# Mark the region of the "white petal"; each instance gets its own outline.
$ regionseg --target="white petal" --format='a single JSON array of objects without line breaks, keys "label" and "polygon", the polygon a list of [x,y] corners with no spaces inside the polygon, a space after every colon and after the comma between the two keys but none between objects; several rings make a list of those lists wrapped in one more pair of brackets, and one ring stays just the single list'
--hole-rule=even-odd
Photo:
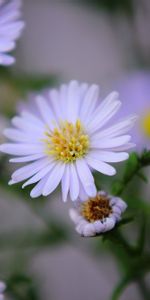
[{"label": "white petal", "polygon": [[90,224],[86,224],[83,229],[83,234],[85,237],[89,237],[97,235],[96,234],[95,228],[93,223],[88,223]]},{"label": "white petal", "polygon": [[127,204],[120,198],[116,197],[117,203],[116,201],[116,206],[120,208],[121,212],[124,212],[126,210],[127,206]]},{"label": "white petal", "polygon": [[119,206],[118,208],[115,204],[115,206],[113,206],[112,211],[113,213],[117,213],[119,215],[120,214],[121,216],[121,210]]},{"label": "white petal", "polygon": [[91,148],[106,149],[112,148],[114,147],[118,147],[122,146],[130,141],[131,137],[130,135],[125,135],[123,136],[110,139],[112,138],[109,138],[103,139],[99,141],[95,141],[91,140]]},{"label": "white petal", "polygon": [[119,153],[109,151],[93,150],[90,152],[89,152],[88,156],[89,158],[93,158],[101,161],[108,162],[120,162],[125,160],[128,159],[129,156],[128,153],[124,152],[117,152]]},{"label": "white petal", "polygon": [[53,113],[50,107],[43,96],[37,96],[36,99],[37,104],[42,117],[44,122],[48,125],[48,127],[52,130],[53,130],[55,126],[56,128],[57,123]]},{"label": "white petal", "polygon": [[84,219],[83,219],[77,224],[76,229],[76,231],[81,235],[83,235],[83,232],[85,225],[90,224]]},{"label": "white petal", "polygon": [[46,182],[49,176],[49,174],[47,174],[43,179],[38,182],[32,190],[31,189],[30,195],[32,198],[36,198],[42,195],[43,189]]},{"label": "white petal", "polygon": [[7,54],[4,54],[0,52],[0,65],[4,65],[8,66],[14,63],[15,62],[15,58]]},{"label": "white petal", "polygon": [[60,92],[59,90],[60,100],[60,107],[62,114],[61,120],[62,119],[66,119],[67,117],[67,112],[66,107],[67,101],[66,103],[67,95],[67,86],[63,84],[63,85],[60,86]]},{"label": "white petal", "polygon": [[106,138],[108,136],[112,138],[126,133],[133,127],[136,120],[137,120],[137,116],[135,115],[133,115],[129,117],[108,128],[99,132],[94,134],[93,137],[94,140],[98,140],[102,138]]},{"label": "white petal", "polygon": [[70,179],[70,170],[69,165],[66,165],[66,167],[64,173],[62,177],[61,183],[62,193],[62,198],[65,203],[67,201],[68,191],[69,193]]},{"label": "white petal", "polygon": [[79,199],[82,201],[86,201],[88,198],[88,196],[85,191],[82,184],[80,182],[79,184],[80,188],[79,193]]},{"label": "white petal", "polygon": [[116,174],[116,172],[115,168],[114,168],[108,164],[97,159],[95,159],[91,157],[87,156],[86,160],[90,167],[94,168],[93,169],[98,171],[106,175],[112,176]]},{"label": "white petal", "polygon": [[115,101],[111,103],[109,107],[102,112],[102,111],[95,112],[92,117],[92,119],[90,123],[89,121],[88,132],[91,133],[92,133],[103,127],[116,113],[119,109],[121,105],[121,102],[119,101]]},{"label": "white petal", "polygon": [[37,126],[40,127],[44,128],[45,126],[44,122],[39,118],[30,112],[26,110],[22,110],[21,112],[21,116],[22,116],[27,120],[30,122],[32,122],[37,128]]},{"label": "white petal", "polygon": [[46,157],[46,159],[44,158],[45,159],[41,159],[25,166],[20,168],[17,170],[12,174],[12,178],[15,182],[19,182],[24,180],[30,177],[48,165],[49,161]]},{"label": "white petal", "polygon": [[82,219],[83,221],[83,217],[78,213],[76,209],[71,208],[69,211],[69,214],[71,219],[74,223],[76,225],[80,222],[81,222]]},{"label": "white petal", "polygon": [[15,155],[26,155],[35,154],[39,154],[44,152],[44,146],[41,144],[11,144],[8,143],[0,145],[0,151],[1,151],[8,154]]},{"label": "white petal", "polygon": [[22,188],[24,188],[26,186],[37,182],[47,175],[52,169],[56,164],[56,163],[57,162],[53,161],[51,162],[46,166],[43,168],[32,177],[27,181],[23,184]]},{"label": "white petal", "polygon": [[0,29],[1,33],[0,31],[0,34],[5,37],[6,35],[7,37],[7,38],[15,40],[16,39],[20,36],[20,33],[21,31],[24,27],[24,22],[20,21],[16,21],[14,22],[2,25]]},{"label": "white petal", "polygon": [[97,222],[96,220],[93,224],[95,228],[96,233],[99,233],[103,232],[105,226],[104,225],[99,219]]},{"label": "white petal", "polygon": [[67,99],[66,107],[67,113],[67,120],[71,122],[75,123],[76,119],[77,121],[79,106],[79,93],[78,82],[76,81],[71,81],[69,84],[68,88]]},{"label": "white petal", "polygon": [[28,162],[36,160],[42,158],[46,156],[44,153],[40,153],[42,154],[34,154],[32,155],[19,157],[10,159],[9,162],[15,163]]},{"label": "white petal", "polygon": [[74,201],[78,198],[79,194],[79,180],[78,178],[76,169],[74,164],[70,164],[70,197],[72,201]]},{"label": "white petal", "polygon": [[36,143],[39,142],[38,137],[33,134],[33,136],[32,136],[20,131],[20,130],[15,129],[11,128],[8,128],[3,131],[5,132],[3,132],[6,137],[13,141],[20,142],[28,142],[28,143],[30,142],[31,143],[35,141]]},{"label": "white petal", "polygon": [[92,113],[95,108],[99,93],[99,88],[98,86],[93,84],[88,90],[84,98],[80,113],[80,116],[81,120],[86,121],[91,113]]},{"label": "white petal", "polygon": [[121,106],[121,102],[118,100],[116,100],[116,98],[118,94],[116,93],[114,93],[114,95],[112,98],[112,99],[108,97],[108,99],[104,100],[104,103],[100,104],[100,105],[91,117],[91,119],[89,119],[88,131],[91,133],[92,133],[106,124],[116,113],[120,107]]},{"label": "white petal", "polygon": [[49,91],[50,104],[52,105],[53,110],[55,114],[55,118],[56,118],[58,122],[62,119],[62,112],[60,108],[60,103],[59,94],[57,90],[53,89]]},{"label": "white petal", "polygon": [[109,217],[105,219],[105,230],[104,228],[103,232],[109,231],[113,229],[115,225],[115,222],[113,218]]},{"label": "white petal", "polygon": [[24,131],[24,132],[28,132],[26,133],[30,135],[36,134],[39,138],[39,140],[42,136],[44,131],[45,131],[45,127],[43,126],[38,126],[38,124],[33,122],[30,122],[29,119],[28,119],[21,117],[14,117],[12,120],[12,124],[16,127]]},{"label": "white petal", "polygon": [[133,148],[136,147],[136,144],[132,143],[126,143],[128,144],[124,144],[123,146],[120,146],[109,148],[109,150],[119,152],[117,151],[121,152],[119,151],[125,151]]},{"label": "white petal", "polygon": [[96,188],[94,183],[94,179],[92,174],[85,160],[83,159],[78,159],[76,162],[76,164],[78,175],[83,186],[86,193],[91,197],[95,197],[96,195]]},{"label": "white petal", "polygon": [[2,39],[1,43],[0,44],[0,52],[2,52],[6,51],[6,52],[14,49],[15,47],[15,43],[12,41],[10,41],[6,39]]},{"label": "white petal", "polygon": [[62,178],[63,174],[65,170],[65,164],[63,163],[57,163],[53,170],[51,172],[46,183],[45,184],[44,188],[43,189],[43,196],[46,196],[53,192],[59,184]]}]

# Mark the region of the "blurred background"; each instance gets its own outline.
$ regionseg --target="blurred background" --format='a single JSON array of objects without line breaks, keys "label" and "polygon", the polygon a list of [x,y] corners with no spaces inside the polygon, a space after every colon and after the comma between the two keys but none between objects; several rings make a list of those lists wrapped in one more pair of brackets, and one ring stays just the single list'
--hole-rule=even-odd
[{"label": "blurred background", "polygon": [[[142,117],[150,109],[150,0],[88,0],[69,1],[41,0],[24,0],[22,9],[26,27],[18,43],[15,55],[17,63],[9,69],[0,67],[0,89],[1,97],[0,107],[1,115],[10,116],[14,115],[17,101],[27,97],[29,91],[38,91],[45,87],[74,79],[100,85],[102,97],[112,90],[120,90],[122,104],[126,103],[127,110],[123,109],[123,114],[142,112]],[[113,255],[101,242],[100,238],[96,241],[83,239],[75,233],[73,225],[69,219],[68,214],[69,202],[65,206],[61,201],[59,191],[55,192],[52,196],[47,199],[34,200],[29,198],[27,190],[23,198],[17,191],[18,187],[12,193],[12,187],[6,190],[2,181],[0,195],[0,278],[8,281],[8,287],[14,291],[10,299],[34,300],[39,299],[74,300],[78,299],[109,300],[113,289],[119,280],[121,275]],[[134,300],[143,299],[136,283],[131,283],[119,299],[123,300],[127,299]],[[140,137],[135,133],[139,151],[144,148],[150,146],[150,137],[142,132]],[[149,184],[141,183],[136,194],[143,195],[149,201]],[[136,227],[127,232],[131,240],[136,237]],[[0,120],[1,131],[9,121],[3,116]],[[102,187],[110,185],[107,178],[101,178]],[[9,167],[5,165],[4,172],[7,179],[10,173]],[[133,190],[130,186],[127,198],[132,197]],[[46,230],[50,223],[52,230],[52,235]],[[147,274],[146,281],[150,284],[150,278]],[[3,156],[1,162],[2,168],[4,163]],[[120,164],[119,170],[124,166]]]}]

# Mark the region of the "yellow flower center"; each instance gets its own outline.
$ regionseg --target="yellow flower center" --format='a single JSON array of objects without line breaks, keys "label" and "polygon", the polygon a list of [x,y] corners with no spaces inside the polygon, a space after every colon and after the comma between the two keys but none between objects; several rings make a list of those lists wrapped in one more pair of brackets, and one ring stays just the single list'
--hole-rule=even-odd
[{"label": "yellow flower center", "polygon": [[141,122],[141,126],[143,131],[146,136],[150,138],[150,111],[148,111],[142,118]]},{"label": "yellow flower center", "polygon": [[59,128],[55,128],[52,132],[48,131],[45,133],[47,138],[44,140],[46,143],[46,154],[48,155],[52,155],[58,160],[60,160],[66,163],[70,163],[75,161],[77,159],[82,157],[88,152],[89,144],[89,139],[88,135],[86,135],[80,120],[77,120],[75,124],[66,121],[61,124]]},{"label": "yellow flower center", "polygon": [[94,198],[90,198],[85,202],[82,203],[81,208],[81,214],[84,218],[90,222],[94,222],[98,220],[102,220],[107,217],[109,216],[112,211],[112,210],[109,204],[109,199],[105,196],[97,194],[98,195]]}]

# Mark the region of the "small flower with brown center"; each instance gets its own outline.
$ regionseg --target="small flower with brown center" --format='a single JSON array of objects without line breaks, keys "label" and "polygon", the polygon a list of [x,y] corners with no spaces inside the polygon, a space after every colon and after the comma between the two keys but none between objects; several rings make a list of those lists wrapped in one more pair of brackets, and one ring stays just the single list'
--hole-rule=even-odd
[{"label": "small flower with brown center", "polygon": [[86,201],[82,202],[78,201],[77,208],[74,208],[70,209],[69,213],[72,220],[75,224],[76,228],[75,228],[78,233],[82,236],[88,237],[97,235],[98,234],[103,233],[110,230],[114,228],[115,224],[119,221],[120,221],[122,213],[126,210],[127,206],[127,205],[121,198],[112,196],[103,191],[99,191],[96,196],[97,197],[87,199]]}]

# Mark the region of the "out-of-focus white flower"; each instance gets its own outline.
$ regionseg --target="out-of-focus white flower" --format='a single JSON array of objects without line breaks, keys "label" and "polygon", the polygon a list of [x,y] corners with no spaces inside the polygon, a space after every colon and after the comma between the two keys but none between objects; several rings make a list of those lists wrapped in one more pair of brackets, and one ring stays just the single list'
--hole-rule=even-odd
[{"label": "out-of-focus white flower", "polygon": [[14,0],[8,1],[3,0],[5,1],[0,1],[0,65],[10,65],[14,63],[15,62],[15,58],[8,54],[7,53],[11,51],[15,48],[15,43],[18,38],[19,38],[21,33],[24,26],[24,22],[20,20],[21,13],[20,10],[21,1],[19,0]]},{"label": "out-of-focus white flower", "polygon": [[0,300],[4,300],[4,294],[3,294],[6,288],[6,286],[4,282],[0,281]]},{"label": "out-of-focus white flower", "polygon": [[99,191],[101,192],[98,192],[95,198],[90,198],[83,202],[79,201],[77,203],[77,207],[75,208],[71,208],[69,211],[70,216],[76,227],[75,228],[78,233],[82,236],[88,237],[97,235],[98,234],[103,233],[112,229],[113,229],[116,223],[121,220],[121,216],[124,211],[126,210],[127,206],[127,204],[120,198],[109,195],[105,192],[103,191]]},{"label": "out-of-focus white flower", "polygon": [[28,179],[23,185],[23,187],[35,183],[37,183],[30,193],[31,197],[37,197],[41,195],[47,196],[54,191],[61,181],[63,201],[66,201],[69,192],[72,200],[76,200],[80,194],[84,194],[90,197],[96,196],[96,189],[92,170],[96,170],[106,175],[112,176],[117,172],[109,163],[119,162],[127,159],[128,155],[127,150],[134,146],[130,142],[131,136],[126,134],[134,124],[136,117],[133,115],[120,121],[116,124],[107,128],[105,126],[108,122],[116,113],[121,105],[119,98],[118,93],[114,92],[110,93],[99,105],[99,90],[98,86],[94,85],[89,86],[85,83],[80,84],[76,81],[71,81],[68,85],[62,84],[59,90],[52,89],[45,93],[34,98],[34,109],[27,109],[22,111],[19,116],[12,119],[13,128],[5,129],[4,135],[14,142],[4,144],[0,146],[0,151],[17,156],[9,161],[19,163],[29,163],[28,165],[21,168],[14,172],[11,179],[10,184],[14,184]]},{"label": "out-of-focus white flower", "polygon": [[137,150],[140,151],[144,149],[150,150],[150,72],[144,71],[135,71],[137,72],[127,74],[118,82],[117,87],[119,91],[123,104],[124,102],[123,109],[119,113],[119,117],[123,117],[123,115],[128,114],[136,113],[138,116],[138,120],[135,125],[131,132],[133,137],[136,144]]}]

